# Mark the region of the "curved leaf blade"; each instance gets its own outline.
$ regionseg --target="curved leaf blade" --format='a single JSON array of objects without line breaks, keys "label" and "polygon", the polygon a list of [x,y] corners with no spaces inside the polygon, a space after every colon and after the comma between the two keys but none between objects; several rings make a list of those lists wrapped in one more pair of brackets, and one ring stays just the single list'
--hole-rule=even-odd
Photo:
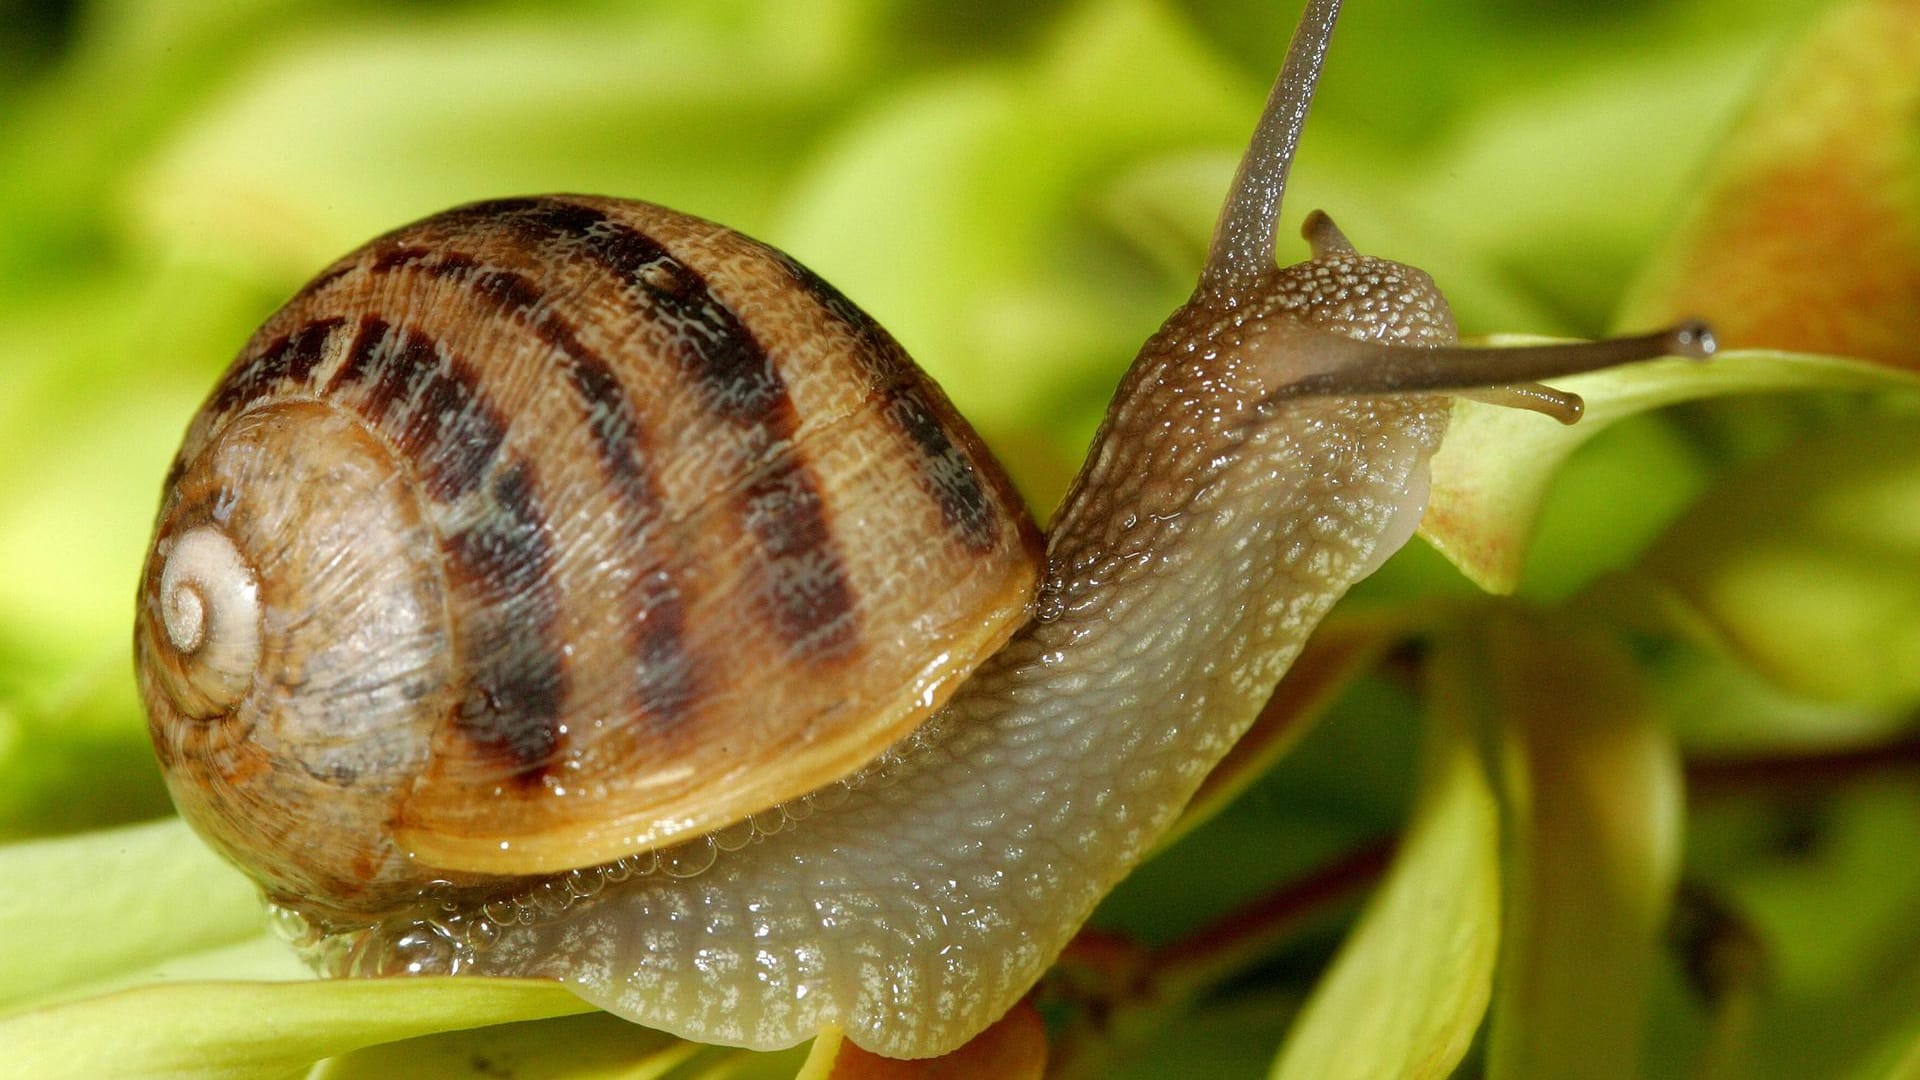
[{"label": "curved leaf blade", "polygon": [[[1920,388],[1920,377],[1869,363],[1833,357],[1756,351],[1721,354],[1709,363],[1663,360],[1555,380],[1558,387],[1581,394],[1588,404],[1584,418],[1568,427],[1541,416],[1457,399],[1448,438],[1432,460],[1432,492],[1419,532],[1466,576],[1489,592],[1506,595],[1518,587],[1539,511],[1553,477],[1570,454],[1612,424],[1645,411],[1689,400],[1736,394],[1818,389],[1865,390]],[[1489,345],[1518,345],[1546,339],[1500,334],[1486,340]]]},{"label": "curved leaf blade", "polygon": [[255,886],[211,853],[178,818],[53,840],[17,843],[0,849],[0,965],[0,1008],[173,956],[240,941],[261,931],[261,904]]},{"label": "curved leaf blade", "polygon": [[[655,1080],[668,1075],[702,1052],[702,1047],[604,1013],[597,1013],[442,1033],[376,1045],[327,1060],[307,1080],[384,1080],[395,1077],[512,1077],[516,1080]],[[716,1068],[715,1080],[724,1075]]]},{"label": "curved leaf blade", "polygon": [[1474,716],[1480,712],[1465,650],[1450,647],[1436,657],[1435,702],[1420,794],[1401,851],[1346,944],[1297,1019],[1271,1075],[1278,1080],[1358,1080],[1448,1077],[1466,1053],[1488,1004],[1500,937],[1499,820],[1492,780],[1470,732]]},{"label": "curved leaf blade", "polygon": [[1503,727],[1502,790],[1508,866],[1499,987],[1493,1008],[1486,1075],[1493,1080],[1544,1077],[1603,1080],[1631,1073],[1639,1054],[1651,977],[1656,969],[1671,894],[1678,878],[1684,808],[1678,752],[1641,685],[1640,673],[1618,644],[1562,618],[1514,616],[1497,620],[1489,638]]},{"label": "curved leaf blade", "polygon": [[17,1076],[51,1080],[108,1076],[129,1080],[191,1076],[217,1080],[277,1080],[300,1075],[315,1062],[365,1046],[439,1032],[591,1011],[592,1007],[554,983],[458,978],[441,979],[339,980],[280,983],[204,983],[140,988],[25,1012],[0,1021],[0,1041]]},{"label": "curved leaf blade", "polygon": [[1873,422],[1811,439],[1727,477],[1703,497],[1646,553],[1639,571],[1661,585],[1683,614],[1683,622],[1787,690],[1820,699],[1900,709],[1920,698],[1920,524],[1920,420],[1887,415]]}]

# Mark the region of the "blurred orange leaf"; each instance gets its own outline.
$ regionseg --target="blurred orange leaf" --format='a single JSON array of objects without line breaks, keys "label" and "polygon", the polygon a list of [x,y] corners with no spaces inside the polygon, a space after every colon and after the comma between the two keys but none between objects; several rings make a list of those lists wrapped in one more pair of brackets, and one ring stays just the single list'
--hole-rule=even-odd
[{"label": "blurred orange leaf", "polygon": [[1920,371],[1920,188],[1914,184],[1920,161],[1920,1],[1859,0],[1840,5],[1819,20],[1767,78],[1723,147],[1714,154],[1706,179],[1663,253],[1653,259],[1621,313],[1623,326],[1653,325],[1688,315],[1711,319],[1725,346],[1861,357]]}]

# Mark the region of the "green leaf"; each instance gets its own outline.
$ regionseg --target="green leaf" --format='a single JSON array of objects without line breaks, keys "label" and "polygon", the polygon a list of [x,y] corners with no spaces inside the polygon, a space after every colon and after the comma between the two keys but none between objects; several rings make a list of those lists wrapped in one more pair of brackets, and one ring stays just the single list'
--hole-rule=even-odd
[{"label": "green leaf", "polygon": [[1096,1070],[1063,1073],[1072,1080],[1166,1080],[1185,1077],[1254,1077],[1272,1064],[1275,1017],[1288,1015],[1300,1003],[1297,995],[1268,991],[1226,995],[1209,1007],[1178,1019],[1157,1033],[1152,1039],[1130,1047],[1121,1060],[1101,1061]]},{"label": "green leaf", "polygon": [[200,983],[135,989],[29,1011],[0,1020],[0,1041],[17,1076],[48,1080],[107,1077],[127,1080],[192,1076],[214,1080],[272,1080],[299,1076],[316,1061],[366,1046],[437,1032],[591,1011],[591,1007],[553,983],[449,978],[441,979],[341,980],[282,983]]},{"label": "green leaf", "polygon": [[1852,1074],[1858,1080],[1920,1080],[1920,1019],[1893,1039],[1889,1039],[1878,1055]]},{"label": "green leaf", "polygon": [[[1554,381],[1556,386],[1583,396],[1587,409],[1582,421],[1569,427],[1533,413],[1457,400],[1449,435],[1432,462],[1432,490],[1420,533],[1469,578],[1491,593],[1512,593],[1519,583],[1539,510],[1552,478],[1574,450],[1613,424],[1638,413],[1679,402],[1735,394],[1814,389],[1909,389],[1920,387],[1920,378],[1865,362],[1785,353],[1724,353],[1707,363],[1672,360],[1633,365]],[[1488,344],[1523,344],[1543,339],[1496,334]]]},{"label": "green leaf", "polygon": [[1920,863],[1912,858],[1916,821],[1920,821],[1920,790],[1906,773],[1862,780],[1812,795],[1804,780],[1787,772],[1741,799],[1723,795],[1695,808],[1688,844],[1689,874],[1711,882],[1764,946],[1765,985],[1747,1004],[1750,1013],[1744,1041],[1726,1048],[1727,1067],[1711,1075],[1749,1080],[1802,1080],[1809,1077],[1874,1076],[1867,1063],[1886,1061],[1887,1047],[1920,1025]]},{"label": "green leaf", "polygon": [[285,940],[276,935],[264,931],[241,940],[194,951],[174,953],[150,964],[120,968],[104,979],[64,988],[47,997],[36,999],[35,1007],[84,997],[159,984],[217,981],[281,982],[310,980],[314,975]]},{"label": "green leaf", "polygon": [[428,1035],[372,1046],[332,1058],[313,1071],[308,1080],[384,1080],[395,1077],[512,1077],[516,1080],[650,1080],[667,1075],[702,1051],[699,1046],[603,1013],[597,1013]]},{"label": "green leaf", "polygon": [[179,954],[238,941],[261,931],[261,903],[254,885],[211,853],[178,818],[150,824],[89,833],[72,838],[21,843],[0,848],[0,964],[0,1008]]},{"label": "green leaf", "polygon": [[1920,700],[1920,493],[1920,420],[1886,414],[1856,427],[1811,439],[1729,476],[1700,499],[1647,553],[1640,572],[1669,591],[1691,626],[1785,688],[1816,698],[1898,708]]},{"label": "green leaf", "polygon": [[1449,1076],[1470,1045],[1489,1001],[1500,934],[1499,827],[1495,791],[1469,727],[1479,709],[1463,650],[1448,647],[1436,659],[1435,702],[1419,798],[1395,864],[1295,1023],[1272,1074],[1278,1080],[1328,1080]]},{"label": "green leaf", "polygon": [[[244,0],[214,5],[184,5],[156,0],[124,0],[78,13],[75,41],[44,81],[28,87],[19,102],[6,102],[7,125],[0,126],[0,280],[21,280],[48,273],[57,280],[99,260],[105,213],[120,195],[128,166],[174,129],[220,77],[242,58],[301,25],[304,13],[322,6],[311,0]],[[0,36],[15,28],[11,17],[0,25]]]},{"label": "green leaf", "polygon": [[1501,776],[1507,853],[1505,922],[1498,994],[1494,1002],[1487,1069],[1490,1080],[1540,1078],[1605,1080],[1632,1072],[1625,1063],[1637,1062],[1648,992],[1680,859],[1683,805],[1678,754],[1659,716],[1650,707],[1637,668],[1615,643],[1566,619],[1512,616],[1494,621],[1490,649],[1506,743]]},{"label": "green leaf", "polygon": [[[123,648],[115,648],[111,655],[70,678],[47,699],[0,704],[0,843],[152,819],[171,813],[172,808],[158,772]],[[74,798],[75,791],[85,791],[86,798]],[[9,608],[0,600],[0,612]]]},{"label": "green leaf", "polygon": [[[1675,650],[1656,666],[1654,691],[1685,753],[1703,759],[1764,755],[1790,755],[1821,747],[1862,747],[1897,741],[1913,722],[1902,710],[1818,700],[1792,694],[1723,648]],[[1629,581],[1616,579],[1602,583],[1623,598],[1645,591],[1629,589]]]}]

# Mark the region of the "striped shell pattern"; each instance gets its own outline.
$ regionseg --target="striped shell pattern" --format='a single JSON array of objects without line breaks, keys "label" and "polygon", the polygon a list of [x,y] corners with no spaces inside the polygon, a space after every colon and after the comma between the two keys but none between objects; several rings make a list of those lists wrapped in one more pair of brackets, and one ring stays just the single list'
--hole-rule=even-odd
[{"label": "striped shell pattern", "polygon": [[461,888],[603,862],[726,827],[855,771],[919,724],[1028,617],[1042,542],[998,465],[936,387],[871,319],[791,258],[734,232],[645,203],[567,196],[468,204],[384,236],[327,269],[255,334],[193,422],[167,482],[141,594],[135,647],[156,745],[175,801],[201,831],[279,896],[346,919],[390,909],[431,886]]}]

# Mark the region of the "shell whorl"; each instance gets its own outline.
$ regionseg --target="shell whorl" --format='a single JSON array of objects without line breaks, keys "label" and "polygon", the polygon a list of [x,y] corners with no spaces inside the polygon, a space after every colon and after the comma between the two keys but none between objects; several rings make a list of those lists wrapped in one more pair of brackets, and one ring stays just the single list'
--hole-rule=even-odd
[{"label": "shell whorl", "polygon": [[[398,500],[385,527],[403,532],[422,584],[398,606],[442,625],[424,633],[446,650],[445,680],[419,679],[427,662],[369,666],[350,694],[380,693],[384,675],[401,677],[423,716],[398,716],[334,794],[362,800],[380,846],[340,854],[332,871],[266,866],[270,893],[291,898],[318,891],[322,912],[378,911],[431,879],[466,884],[597,863],[718,828],[854,771],[917,724],[1024,620],[1038,572],[1040,539],[999,468],[940,393],[873,321],[791,258],[722,228],[647,204],[571,196],[503,200],[457,208],[382,237],[323,272],[256,334],[192,425],[161,512],[160,543],[176,539],[224,498],[324,504],[342,493],[285,486],[265,459],[309,449],[237,451],[234,433],[295,413],[390,461],[392,477],[368,485],[367,497]],[[337,619],[370,574],[353,549],[387,547],[339,524],[237,540],[263,579],[265,665],[299,666],[270,627]],[[274,768],[313,773],[312,754],[343,737],[294,676],[244,697],[242,724],[274,734],[288,757]],[[205,828],[235,832],[230,806],[265,807],[225,765],[171,765],[176,796]],[[150,579],[151,639],[190,629],[192,603]],[[309,548],[297,561],[318,577],[280,610],[271,577],[285,550]],[[227,459],[260,466],[241,478],[203,476],[224,446]],[[163,763],[193,756],[156,716]],[[343,624],[331,632],[378,652],[377,633]],[[272,864],[302,857],[267,851],[246,860]]]},{"label": "shell whorl", "polygon": [[187,683],[178,689],[182,700],[197,700],[204,707],[193,715],[213,715],[231,709],[247,691],[260,656],[260,604],[255,571],[230,538],[218,528],[202,525],[176,538],[166,555],[159,586],[162,619],[168,644],[183,659]]}]

